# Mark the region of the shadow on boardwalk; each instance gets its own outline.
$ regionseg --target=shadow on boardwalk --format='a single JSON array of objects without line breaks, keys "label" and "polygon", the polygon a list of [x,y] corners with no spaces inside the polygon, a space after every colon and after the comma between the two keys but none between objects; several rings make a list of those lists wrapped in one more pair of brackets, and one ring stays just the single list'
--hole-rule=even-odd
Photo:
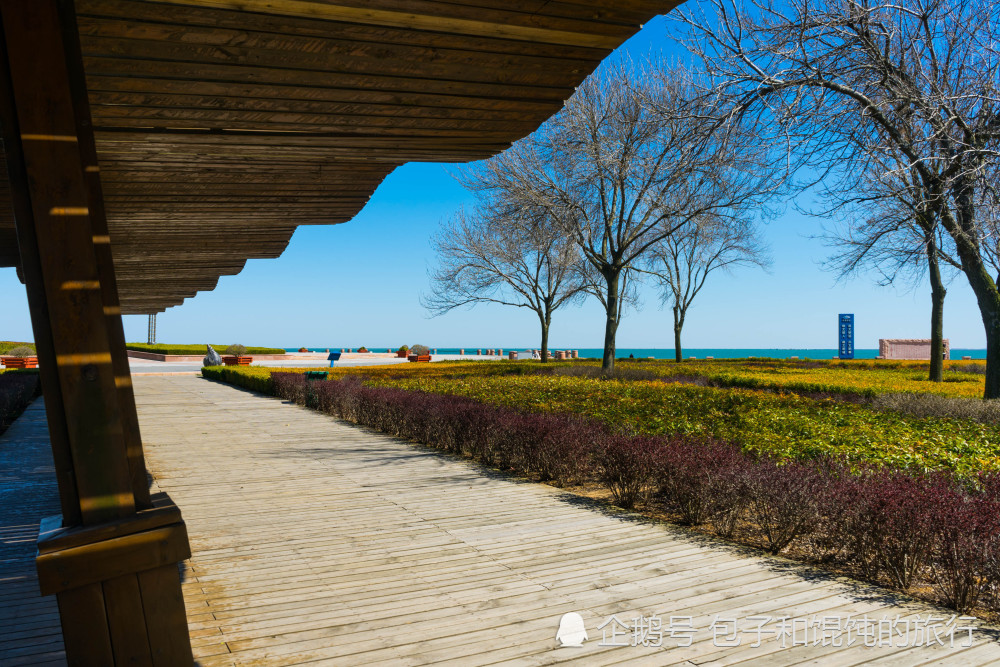
[{"label": "shadow on boardwalk", "polygon": [[0,666],[66,664],[56,601],[54,597],[40,597],[34,561],[40,519],[61,513],[43,402],[37,399],[0,438],[0,563]]},{"label": "shadow on boardwalk", "polygon": [[[656,527],[682,539],[718,551],[729,553],[735,557],[759,559],[769,570],[818,584],[836,585],[842,588],[841,594],[854,601],[889,606],[926,605],[923,601],[888,589],[829,573],[794,560],[768,554],[759,549],[701,533],[632,511],[623,509],[604,499],[585,496],[558,489],[506,471],[490,467],[456,454],[441,451],[420,443],[397,438],[391,438],[408,448],[403,450],[388,452],[383,451],[373,452],[371,447],[350,447],[346,446],[264,450],[260,454],[280,459],[297,458],[311,459],[354,457],[363,458],[373,471],[392,468],[425,458],[438,459],[442,462],[458,462],[468,467],[476,478],[518,485],[537,485],[553,491],[552,499],[569,506],[595,512],[615,521]],[[356,425],[338,418],[322,415],[380,439],[390,437],[370,428]],[[982,632],[1000,640],[1000,631],[984,628]],[[301,409],[305,409],[290,401],[281,400],[282,404]],[[276,399],[252,392],[259,396]],[[452,479],[451,475],[441,479]]]},{"label": "shadow on boardwalk", "polygon": [[[876,588],[845,581],[801,565],[623,511],[607,503],[514,477],[458,458],[358,428],[325,415],[193,377],[137,377],[136,394],[150,471],[185,513],[194,556],[185,565],[184,592],[195,655],[201,665],[332,663],[337,664],[490,664],[509,660],[522,664],[715,664],[766,665],[875,663],[891,665],[1000,663],[996,634],[979,631],[972,647],[786,645],[778,634],[728,647],[716,645],[709,628],[718,618],[782,617],[840,619],[949,617],[947,612]],[[48,621],[36,606],[34,622],[16,625],[17,656],[5,642],[3,664],[39,664],[58,659],[58,621],[52,601],[5,587],[3,613],[23,620],[25,605],[49,604]],[[694,629],[691,645],[601,647],[599,625],[613,615],[628,621],[643,617],[688,619]],[[582,649],[559,649],[554,637],[561,614],[581,613],[591,638]],[[22,554],[2,562],[7,568],[30,548],[28,519],[10,522]],[[51,481],[50,463],[26,464],[3,479],[34,474]],[[27,514],[51,513],[42,501]]]},{"label": "shadow on boardwalk", "polygon": [[[588,566],[587,554],[615,552],[615,544],[586,535],[569,533],[579,539],[580,545],[571,544],[572,537],[560,541],[562,526],[555,519],[550,529],[543,527],[523,535],[515,547],[512,543],[527,524],[545,522],[544,514],[539,516],[536,503],[545,502],[545,512],[560,516],[585,512],[609,534],[620,536],[638,533],[659,543],[640,553],[640,567],[634,571],[634,581],[623,581],[621,575],[598,571],[592,579],[595,588],[606,592],[627,584],[657,581],[659,575],[673,575],[690,567],[691,588],[683,592],[695,600],[730,587],[721,597],[745,614],[762,609],[775,616],[803,612],[816,616],[826,611],[845,619],[857,614],[907,618],[952,617],[952,613],[889,590],[840,577],[785,558],[765,555],[760,550],[726,541],[620,509],[607,501],[578,495],[475,463],[460,456],[396,438],[270,397],[270,402],[295,411],[311,424],[309,432],[289,447],[286,440],[278,446],[262,447],[256,454],[268,460],[289,462],[293,467],[305,462],[318,462],[335,470],[345,465],[364,479],[356,481],[365,488],[403,493],[417,487],[436,498],[430,505],[453,506],[443,497],[460,484],[462,492],[506,489],[512,503],[521,502],[528,519],[517,517],[514,508],[505,517],[491,520],[490,529],[495,535],[510,534],[511,548],[523,553],[537,547],[540,558],[556,543],[562,547],[568,569],[576,562],[581,570]],[[673,566],[669,553],[698,551],[707,563],[716,558],[727,569],[755,568],[765,579],[744,584],[719,570],[715,581],[695,564],[679,557]],[[978,651],[985,651],[999,636],[991,629],[984,629],[979,635]],[[636,556],[623,538],[620,552],[629,559]],[[756,590],[767,591],[755,608],[744,601],[762,598]],[[620,600],[605,607],[610,610],[629,607]],[[718,603],[710,603],[695,611],[719,609]],[[351,432],[349,439],[335,436],[342,428]],[[678,592],[673,589],[664,596],[675,600]],[[789,603],[784,607],[771,604],[782,599]],[[413,477],[401,487],[399,478]],[[987,663],[1000,653],[992,653]]]}]

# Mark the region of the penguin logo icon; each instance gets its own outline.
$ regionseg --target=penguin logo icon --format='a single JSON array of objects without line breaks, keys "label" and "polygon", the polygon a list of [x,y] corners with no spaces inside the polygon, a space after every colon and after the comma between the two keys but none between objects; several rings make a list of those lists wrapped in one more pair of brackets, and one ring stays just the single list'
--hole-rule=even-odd
[{"label": "penguin logo icon", "polygon": [[588,639],[582,616],[578,613],[574,612],[570,612],[563,615],[560,620],[556,638],[560,642],[562,647],[582,647],[582,642]]}]

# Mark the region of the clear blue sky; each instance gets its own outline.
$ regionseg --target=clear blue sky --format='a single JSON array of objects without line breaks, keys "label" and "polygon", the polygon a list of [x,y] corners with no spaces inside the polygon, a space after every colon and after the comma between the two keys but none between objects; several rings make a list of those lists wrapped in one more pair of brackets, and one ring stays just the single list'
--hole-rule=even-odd
[{"label": "clear blue sky", "polygon": [[[434,260],[427,238],[469,198],[452,176],[454,165],[411,164],[398,168],[381,185],[362,212],[352,222],[334,226],[299,227],[280,259],[249,261],[242,274],[221,279],[217,288],[158,315],[158,341],[174,343],[232,342],[283,347],[384,347],[420,343],[435,347],[526,347],[538,345],[538,319],[528,310],[485,305],[430,319],[417,300],[428,287],[427,272]],[[811,236],[821,232],[820,221],[788,209],[785,215],[763,227],[774,257],[771,273],[741,268],[735,275],[715,274],[690,310],[682,344],[689,348],[836,348],[836,314],[849,311],[856,314],[856,347],[875,348],[879,338],[929,338],[929,286],[923,284],[913,289],[879,288],[866,276],[842,284],[819,266],[829,250]],[[671,313],[660,308],[657,294],[651,290],[643,294],[642,310],[627,313],[619,332],[618,348],[672,348]],[[961,274],[951,282],[945,308],[945,334],[953,348],[985,348],[985,337],[973,294]],[[550,341],[553,348],[599,348],[603,343],[603,312],[593,299],[582,306],[555,313]],[[32,339],[25,293],[13,269],[0,269],[0,340]],[[665,20],[653,20],[619,51],[636,57],[671,50]],[[146,342],[146,316],[125,316],[126,335],[129,341]]]}]

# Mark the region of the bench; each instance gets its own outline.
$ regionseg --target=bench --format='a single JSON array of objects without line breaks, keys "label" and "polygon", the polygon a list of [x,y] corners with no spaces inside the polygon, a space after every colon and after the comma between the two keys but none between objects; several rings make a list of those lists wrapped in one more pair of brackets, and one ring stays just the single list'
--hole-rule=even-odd
[{"label": "bench", "polygon": [[431,355],[427,354],[428,355],[410,355],[407,357],[410,362],[431,362]]}]

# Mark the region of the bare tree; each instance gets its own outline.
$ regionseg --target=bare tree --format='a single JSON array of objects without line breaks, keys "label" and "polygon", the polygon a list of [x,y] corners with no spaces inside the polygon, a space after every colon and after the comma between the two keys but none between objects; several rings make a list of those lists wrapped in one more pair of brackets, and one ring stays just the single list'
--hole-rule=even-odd
[{"label": "bare tree", "polygon": [[887,148],[868,157],[869,166],[875,173],[863,174],[849,186],[850,192],[834,198],[851,205],[846,207],[847,219],[826,239],[839,248],[827,264],[842,277],[854,275],[873,269],[879,273],[878,284],[920,283],[926,275],[931,284],[931,344],[929,380],[943,382],[943,321],[944,303],[947,292],[941,264],[958,264],[951,253],[946,251],[949,240],[935,213],[929,209],[927,196],[913,174],[900,169],[900,160],[885,165],[884,158],[893,152]]},{"label": "bare tree", "polygon": [[975,190],[977,225],[981,232],[981,239],[980,246],[982,250],[984,264],[994,277],[995,283],[1000,284],[1000,161],[994,161],[988,164],[980,186]]},{"label": "bare tree", "polygon": [[756,224],[748,220],[721,220],[710,214],[691,221],[653,247],[645,271],[654,276],[661,286],[663,303],[672,306],[675,360],[680,363],[682,359],[681,334],[689,308],[705,284],[709,275],[717,270],[730,271],[738,266],[755,265],[765,269],[769,264],[765,250],[759,240]]},{"label": "bare tree", "polygon": [[582,280],[579,270],[579,254],[574,244],[563,237],[542,214],[527,207],[510,206],[494,207],[488,202],[481,202],[471,217],[462,210],[436,234],[432,241],[439,263],[430,275],[432,292],[421,299],[424,306],[434,315],[441,315],[459,307],[490,303],[530,309],[537,315],[541,329],[541,357],[543,362],[548,360],[548,338],[553,313],[562,306],[582,296]]},{"label": "bare tree", "polygon": [[588,268],[586,273],[596,280],[606,319],[602,369],[609,372],[614,367],[617,331],[630,290],[630,279],[649,250],[694,219],[711,213],[721,219],[735,219],[768,198],[773,190],[772,171],[762,158],[767,147],[752,139],[753,126],[720,123],[712,101],[694,97],[688,73],[677,68],[660,77],[625,64],[604,68],[583,83],[562,111],[534,136],[479,166],[471,180],[476,190],[523,202],[544,211],[557,227],[578,246]]},{"label": "bare tree", "polygon": [[1000,398],[1000,292],[989,270],[984,246],[990,235],[987,222],[977,215],[983,189],[995,187],[985,176],[997,160],[1000,143],[1000,8],[991,0],[909,0],[897,3],[857,0],[822,0],[787,3],[782,0],[706,0],[678,15],[687,32],[686,46],[702,58],[718,92],[739,101],[739,110],[781,130],[793,153],[824,177],[847,177],[867,155],[856,152],[857,141],[844,141],[847,126],[872,145],[884,145],[905,160],[898,172],[911,174],[926,212],[945,229],[979,305],[987,340],[986,398]]}]

